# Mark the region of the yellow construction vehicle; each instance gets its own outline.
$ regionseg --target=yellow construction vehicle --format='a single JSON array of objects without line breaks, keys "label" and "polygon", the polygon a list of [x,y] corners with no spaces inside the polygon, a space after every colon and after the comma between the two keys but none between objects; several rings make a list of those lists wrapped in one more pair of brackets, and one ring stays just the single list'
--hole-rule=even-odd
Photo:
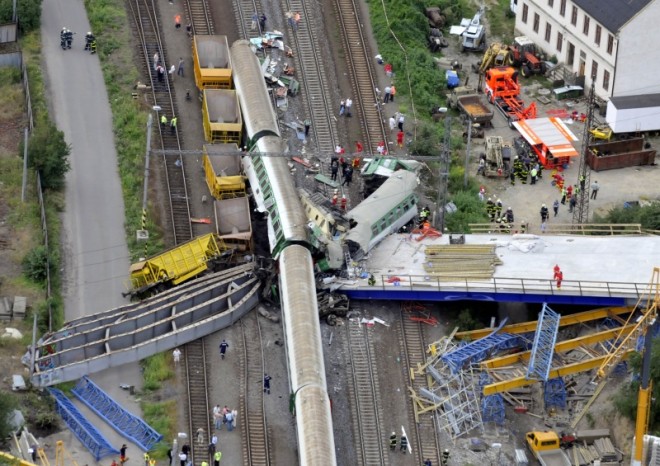
[{"label": "yellow construction vehicle", "polygon": [[592,136],[596,140],[603,140],[608,141],[613,137],[613,132],[611,128],[606,124],[596,126],[589,130]]},{"label": "yellow construction vehicle", "polygon": [[485,52],[482,60],[477,70],[475,69],[480,75],[492,67],[503,66],[511,66],[513,63],[513,57],[510,52],[509,46],[502,43],[492,43]]}]

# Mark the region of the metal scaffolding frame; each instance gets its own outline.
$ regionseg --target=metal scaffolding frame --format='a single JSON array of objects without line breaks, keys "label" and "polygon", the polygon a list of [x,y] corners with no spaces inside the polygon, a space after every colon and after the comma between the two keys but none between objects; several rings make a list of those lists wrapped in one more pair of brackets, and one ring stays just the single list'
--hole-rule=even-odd
[{"label": "metal scaffolding frame", "polygon": [[477,381],[477,377],[470,368],[454,373],[449,366],[439,359],[435,365],[429,365],[426,370],[435,383],[431,389],[419,395],[434,401],[436,408],[436,414],[439,425],[453,440],[476,429],[483,432],[483,423],[481,415],[480,396]]},{"label": "metal scaffolding frame", "polygon": [[493,422],[499,425],[503,425],[505,418],[505,412],[504,399],[502,395],[498,393],[498,394],[483,397],[481,402],[483,422]]},{"label": "metal scaffolding frame", "polygon": [[500,325],[487,336],[459,347],[452,351],[446,353],[441,356],[442,361],[450,367],[453,373],[457,373],[471,364],[482,361],[498,351],[513,348],[521,345],[522,340],[520,336],[506,333],[497,334],[506,323],[507,319],[504,319]]},{"label": "metal scaffolding frame", "polygon": [[544,383],[544,401],[546,409],[553,407],[564,409],[566,408],[566,387],[563,378],[558,377],[549,380]]},{"label": "metal scaffolding frame", "polygon": [[81,378],[72,391],[75,396],[106,422],[121,435],[129,439],[145,450],[148,451],[164,437],[160,434],[140,418],[133,415],[116,402],[89,378],[86,376]]},{"label": "metal scaffolding frame", "polygon": [[550,370],[561,316],[544,303],[543,307],[539,316],[538,324],[532,348],[526,376],[529,379],[534,379],[544,381],[548,380]]},{"label": "metal scaffolding frame", "polygon": [[73,433],[80,441],[93,455],[97,461],[104,457],[119,453],[119,450],[112,446],[108,440],[95,428],[62,391],[52,388],[48,388],[48,392],[52,395],[56,402],[56,410]]}]

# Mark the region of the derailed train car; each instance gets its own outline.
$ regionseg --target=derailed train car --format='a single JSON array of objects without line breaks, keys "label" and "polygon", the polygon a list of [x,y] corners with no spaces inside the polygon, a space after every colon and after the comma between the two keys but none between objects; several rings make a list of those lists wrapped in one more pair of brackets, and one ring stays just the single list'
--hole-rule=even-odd
[{"label": "derailed train car", "polygon": [[243,164],[257,208],[268,215],[268,232],[271,250],[279,265],[280,289],[289,373],[289,383],[296,414],[299,460],[302,466],[320,465],[335,466],[336,462],[331,413],[326,381],[312,261],[307,220],[302,204],[294,185],[286,159],[282,157],[269,157],[268,154],[281,155],[286,152],[286,143],[281,140],[277,120],[258,61],[247,40],[239,40],[232,45],[230,53],[234,69],[234,81],[242,111],[250,154],[243,157]]},{"label": "derailed train car", "polygon": [[343,239],[353,259],[359,260],[387,236],[398,231],[418,215],[418,199],[415,193],[419,181],[416,173],[405,170],[398,170],[387,179],[378,189],[346,215],[350,223],[350,229]]}]

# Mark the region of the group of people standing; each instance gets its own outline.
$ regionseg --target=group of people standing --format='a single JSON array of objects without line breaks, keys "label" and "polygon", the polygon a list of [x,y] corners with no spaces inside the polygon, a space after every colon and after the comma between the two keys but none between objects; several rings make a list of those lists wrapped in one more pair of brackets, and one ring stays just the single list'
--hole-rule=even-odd
[{"label": "group of people standing", "polygon": [[335,150],[335,155],[333,155],[330,162],[331,178],[332,181],[337,181],[339,170],[341,167],[342,179],[342,186],[350,186],[355,168],[359,168],[360,159],[356,157],[351,161],[347,159],[342,155],[344,152],[342,146],[338,145]]}]

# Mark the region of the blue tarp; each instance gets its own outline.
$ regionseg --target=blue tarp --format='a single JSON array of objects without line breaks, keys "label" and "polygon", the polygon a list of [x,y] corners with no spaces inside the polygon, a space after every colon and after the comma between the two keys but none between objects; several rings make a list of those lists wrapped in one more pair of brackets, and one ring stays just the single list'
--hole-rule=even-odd
[{"label": "blue tarp", "polygon": [[448,90],[456,87],[460,85],[460,80],[456,71],[452,70],[447,70],[446,72],[446,76]]}]

